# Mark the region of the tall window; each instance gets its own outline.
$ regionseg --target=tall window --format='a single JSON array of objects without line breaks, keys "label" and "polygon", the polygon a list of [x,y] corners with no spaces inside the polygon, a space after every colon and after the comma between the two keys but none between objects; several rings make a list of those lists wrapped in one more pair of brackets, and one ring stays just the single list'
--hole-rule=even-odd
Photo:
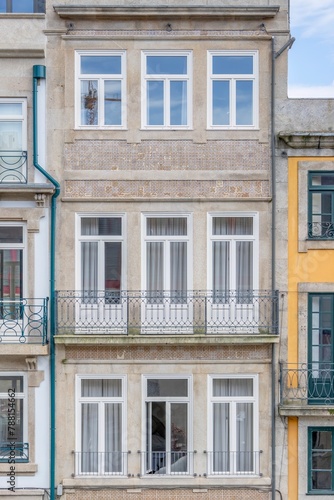
[{"label": "tall window", "polygon": [[23,296],[23,269],[24,229],[22,225],[7,224],[9,225],[0,225],[0,316],[2,320],[20,319],[21,312],[20,301]]},{"label": "tall window", "polygon": [[78,115],[77,123],[80,127],[95,128],[121,128],[125,126],[125,111],[126,107],[125,98],[125,51],[114,51],[94,52],[90,52],[79,52],[76,54],[78,82],[77,95],[77,105]]},{"label": "tall window", "polygon": [[78,406],[79,434],[78,438],[79,444],[79,452],[77,452],[77,474],[111,475],[116,474],[122,475],[126,474],[125,445],[124,407],[125,385],[125,379],[121,377],[92,377],[88,378],[80,377],[78,381],[78,393],[79,397]]},{"label": "tall window", "polygon": [[208,126],[212,128],[244,128],[257,126],[257,113],[258,73],[257,52],[223,51],[210,51],[208,58],[209,89],[208,102]]},{"label": "tall window", "polygon": [[218,377],[210,377],[211,409],[211,447],[212,451],[209,455],[209,470],[211,474],[240,474],[259,473],[258,468],[257,440],[256,435],[258,423],[257,394],[257,377],[234,378]]},{"label": "tall window", "polygon": [[[25,380],[23,375],[8,373],[0,373],[0,461],[8,462],[11,452],[15,450],[15,459],[18,461],[24,461],[28,460],[28,444],[24,442],[26,424],[25,391]],[[15,443],[13,446],[9,443]]]},{"label": "tall window", "polygon": [[334,172],[318,172],[309,172],[309,212],[308,237],[318,239],[334,239]]},{"label": "tall window", "polygon": [[333,464],[334,436],[334,427],[309,427],[308,432],[308,493],[315,493],[332,494],[334,491],[334,473]]},{"label": "tall window", "polygon": [[0,13],[45,13],[45,0],[0,0]]},{"label": "tall window", "polygon": [[26,169],[27,147],[26,124],[26,99],[8,99],[0,98],[0,182],[26,182]]},{"label": "tall window", "polygon": [[81,288],[87,301],[92,301],[97,300],[99,290],[103,292],[104,298],[110,302],[114,301],[118,301],[123,284],[123,246],[124,242],[123,233],[123,218],[119,216],[96,217],[82,216],[80,219],[80,253],[81,261],[80,266]]},{"label": "tall window", "polygon": [[209,221],[211,245],[211,259],[209,259],[211,270],[211,284],[213,292],[217,300],[222,300],[228,297],[229,291],[235,291],[241,302],[249,300],[250,293],[255,287],[257,283],[257,218],[254,216],[232,216],[221,214],[211,215]]},{"label": "tall window", "polygon": [[190,378],[152,378],[145,379],[146,442],[144,473],[157,474],[189,474],[191,469],[189,450],[190,444],[190,424],[189,417],[190,391]]},{"label": "tall window", "polygon": [[190,111],[191,101],[191,52],[143,52],[144,100],[146,104],[143,111],[143,127],[170,128],[190,127],[191,123]]},{"label": "tall window", "polygon": [[334,294],[309,294],[309,347],[308,351],[309,369],[309,401],[314,404],[329,404],[334,401],[334,389],[333,385],[334,365],[334,359],[333,350],[334,344],[333,340],[334,326]]},{"label": "tall window", "polygon": [[169,216],[163,217],[145,216],[145,236],[146,266],[146,290],[152,293],[152,300],[161,298],[165,292],[170,292],[173,300],[178,301],[185,300],[189,281],[188,271],[189,253],[189,217]]}]

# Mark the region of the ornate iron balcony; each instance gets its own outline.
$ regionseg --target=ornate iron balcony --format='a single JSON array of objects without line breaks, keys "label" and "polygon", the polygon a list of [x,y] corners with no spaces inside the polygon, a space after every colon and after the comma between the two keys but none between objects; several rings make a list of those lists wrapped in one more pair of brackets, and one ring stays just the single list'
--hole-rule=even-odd
[{"label": "ornate iron balcony", "polygon": [[334,222],[310,222],[308,225],[308,238],[311,239],[334,239]]},{"label": "ornate iron balcony", "polygon": [[240,476],[261,476],[260,467],[260,459],[262,451],[204,451],[207,455],[207,475]]},{"label": "ornate iron balcony", "polygon": [[280,372],[281,378],[281,404],[286,405],[296,403],[300,404],[303,403],[313,405],[334,405],[334,365],[331,363],[323,363],[314,361],[308,364],[281,364]]},{"label": "ornate iron balcony", "polygon": [[0,184],[11,183],[27,183],[27,151],[0,151]]},{"label": "ornate iron balcony", "polygon": [[56,326],[57,334],[183,334],[243,334],[247,335],[262,334],[278,334],[278,292],[262,291],[253,291],[239,292],[231,290],[222,292],[202,291],[189,291],[185,292],[167,291],[160,292],[144,291],[88,291],[84,292],[76,291],[57,291],[56,296],[56,307],[57,315]]},{"label": "ornate iron balcony", "polygon": [[44,299],[18,299],[14,300],[0,299],[0,343],[35,343],[45,345],[47,341],[48,302],[48,298]]},{"label": "ornate iron balcony", "polygon": [[108,452],[88,451],[86,452],[73,452],[75,457],[75,476],[125,476],[127,473],[127,468],[128,454],[131,452],[113,451]]},{"label": "ornate iron balcony", "polygon": [[24,462],[29,462],[29,444],[20,442],[12,441],[14,442],[0,442],[0,463],[4,462],[8,463],[8,459],[14,459],[15,463]]}]

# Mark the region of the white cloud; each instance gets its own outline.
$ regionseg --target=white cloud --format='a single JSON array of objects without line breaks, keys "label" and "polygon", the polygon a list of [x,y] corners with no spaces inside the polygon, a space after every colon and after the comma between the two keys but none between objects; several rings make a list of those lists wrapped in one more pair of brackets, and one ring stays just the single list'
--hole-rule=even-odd
[{"label": "white cloud", "polygon": [[327,39],[328,36],[334,43],[334,34],[333,30],[334,16],[334,4],[333,0],[290,0],[291,25],[292,29],[295,27],[303,29],[303,36],[310,37],[315,35],[323,39]]},{"label": "white cloud", "polygon": [[292,85],[289,86],[288,92],[289,98],[334,98],[334,82],[332,85],[322,86]]}]

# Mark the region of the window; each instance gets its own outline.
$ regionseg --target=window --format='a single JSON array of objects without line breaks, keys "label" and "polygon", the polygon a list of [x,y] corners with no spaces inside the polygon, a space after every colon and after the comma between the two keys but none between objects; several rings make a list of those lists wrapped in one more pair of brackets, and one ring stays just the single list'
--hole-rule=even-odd
[{"label": "window", "polygon": [[27,139],[26,120],[26,99],[6,99],[2,98],[0,101],[0,183],[9,182],[26,182]]},{"label": "window", "polygon": [[125,111],[126,107],[125,96],[125,51],[105,51],[103,52],[77,52],[76,59],[78,80],[77,95],[77,125],[81,127],[94,128],[125,128]]},{"label": "window", "polygon": [[210,278],[209,289],[212,289],[216,300],[223,300],[227,299],[230,291],[235,292],[240,303],[247,303],[250,299],[252,290],[257,286],[257,241],[258,225],[256,215],[233,216],[233,214],[216,214],[209,216],[209,225],[211,245],[209,260],[209,270]]},{"label": "window", "polygon": [[192,455],[190,451],[190,437],[191,433],[189,416],[190,392],[190,378],[158,377],[145,378],[145,405],[146,427],[145,451],[143,465],[143,474],[169,475],[174,474],[190,474],[192,469]]},{"label": "window", "polygon": [[210,385],[210,413],[209,422],[211,419],[209,449],[213,450],[208,454],[209,464],[209,474],[216,474],[241,475],[246,474],[259,474],[259,453],[257,449],[258,409],[257,380],[256,376],[249,377],[229,378],[223,376],[217,377],[212,375],[209,379]]},{"label": "window", "polygon": [[45,13],[45,0],[0,0],[0,13]]},{"label": "window", "polygon": [[309,375],[308,379],[309,383],[308,391],[309,403],[314,404],[333,404],[334,400],[334,389],[333,380],[334,368],[333,343],[334,321],[334,294],[309,294],[309,347],[308,351],[309,371]]},{"label": "window", "polygon": [[145,244],[146,266],[146,289],[150,295],[151,300],[161,301],[165,291],[170,293],[172,302],[185,302],[187,295],[187,291],[189,288],[189,226],[189,217],[173,216],[154,216],[147,215],[145,218]]},{"label": "window", "polygon": [[123,216],[103,216],[99,217],[81,216],[79,220],[80,230],[80,256],[81,260],[80,267],[80,288],[83,292],[84,300],[87,304],[97,302],[99,296],[103,296],[107,303],[117,303],[120,298],[120,293],[124,286],[123,269],[124,269],[123,248],[124,244],[123,231]]},{"label": "window", "polygon": [[334,239],[334,172],[309,172],[309,212],[308,237],[316,239]]},{"label": "window", "polygon": [[191,108],[191,52],[152,52],[143,52],[143,71],[144,79],[143,84],[144,92],[143,127],[170,128],[188,128],[191,124],[190,110]]},{"label": "window", "polygon": [[258,110],[257,112],[258,60],[258,56],[256,51],[251,52],[229,51],[214,51],[209,52],[208,63],[209,85],[208,106],[208,126],[211,128],[241,128],[254,127],[258,126],[257,119]]},{"label": "window", "polygon": [[334,427],[312,427],[308,429],[308,493],[321,493],[326,494],[334,492],[333,456],[334,442]]},{"label": "window", "polygon": [[79,377],[78,382],[78,419],[79,423],[78,442],[79,450],[76,454],[76,475],[126,475],[125,430],[125,408],[124,397],[126,393],[124,377]]},{"label": "window", "polygon": [[22,311],[21,308],[21,301],[23,297],[23,281],[24,241],[24,229],[22,225],[9,224],[0,225],[0,318],[5,321],[8,320],[17,320],[21,318]]},{"label": "window", "polygon": [[23,375],[8,373],[0,373],[0,462],[4,462],[8,463],[9,458],[15,458],[15,462],[22,461],[28,461],[29,457],[29,446],[25,441],[27,421],[26,416],[25,385],[25,379]]}]

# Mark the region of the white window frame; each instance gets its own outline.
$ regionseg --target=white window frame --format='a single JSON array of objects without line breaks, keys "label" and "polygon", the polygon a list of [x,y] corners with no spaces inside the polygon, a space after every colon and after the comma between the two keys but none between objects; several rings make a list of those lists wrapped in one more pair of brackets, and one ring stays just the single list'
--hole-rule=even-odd
[{"label": "white window frame", "polygon": [[[120,50],[88,51],[82,51],[80,50],[75,52],[75,109],[75,128],[80,129],[117,129],[126,130],[126,113],[127,105],[126,82],[126,76],[127,72],[126,65],[126,50]],[[104,80],[121,80],[121,86],[122,97],[121,102],[121,125],[106,125],[104,122]],[[98,125],[85,125],[81,123],[81,80],[98,80]],[[119,74],[81,74],[81,56],[119,56],[121,59],[121,69],[123,71]]]},{"label": "white window frame", "polygon": [[[99,265],[98,274],[98,290],[104,291],[104,286],[99,287],[104,283],[104,269],[103,265],[104,261],[104,242],[121,242],[122,248],[121,285],[120,290],[126,290],[126,213],[76,213],[76,243],[77,244],[76,251],[77,258],[76,273],[76,290],[82,290],[81,275],[81,243],[86,242],[98,242],[98,261]],[[122,235],[81,235],[81,220],[85,218],[121,218]]]},{"label": "white window frame", "polygon": [[[193,73],[192,52],[191,50],[157,50],[155,51],[142,51],[141,63],[142,65],[142,129],[192,129],[192,77]],[[186,125],[170,125],[170,101],[169,92],[165,90],[164,97],[164,125],[148,125],[147,106],[147,82],[153,80],[164,81],[164,89],[169,90],[171,80],[172,81],[187,81],[187,121]],[[147,56],[187,56],[187,74],[170,74],[148,75],[146,72],[146,60]]]},{"label": "white window frame", "polygon": [[[237,403],[253,403],[253,452],[259,452],[259,376],[256,374],[244,374],[240,375],[224,374],[209,374],[207,390],[208,394],[208,411],[207,415],[208,421],[208,450],[213,451],[213,403],[230,403],[229,411],[231,419],[230,422],[232,429],[229,427],[229,433],[230,441],[229,445],[230,451],[236,451],[236,426],[237,416],[236,407]],[[253,396],[213,396],[213,381],[217,379],[233,380],[248,379],[253,380]],[[208,474],[216,476],[221,474],[214,473],[213,468],[213,458],[208,455]],[[235,475],[239,476],[244,475],[251,476],[249,472],[242,473],[240,472],[236,473],[233,466],[226,474],[230,476]],[[259,475],[260,472],[255,465],[253,475]]]},{"label": "white window frame", "polygon": [[[18,104],[18,103],[22,104],[22,115],[0,115],[0,122],[4,121],[8,121],[19,122],[22,124],[22,151],[27,151],[27,98],[16,98],[0,98],[0,104]],[[8,151],[18,151],[16,150],[5,150]],[[1,155],[1,149],[0,147],[0,157]]]},{"label": "white window frame", "polygon": [[[249,51],[229,50],[213,50],[208,52],[207,64],[208,80],[207,116],[207,125],[208,129],[258,129],[259,125],[259,75],[258,50]],[[214,125],[213,122],[213,102],[212,104],[213,94],[212,89],[214,81],[230,81],[230,123],[227,125]],[[246,125],[236,125],[236,81],[253,81],[253,117],[252,124]],[[221,75],[217,74],[213,74],[213,56],[253,56],[253,74],[225,74]]]},{"label": "white window frame", "polygon": [[[235,246],[237,241],[253,241],[253,290],[257,290],[259,285],[259,214],[256,212],[210,212],[208,215],[208,258],[208,290],[213,290],[213,284],[212,280],[213,270],[213,263],[212,259],[213,247],[213,242],[218,241],[231,241],[230,253],[230,290],[236,290],[236,277]],[[247,217],[253,219],[253,235],[212,235],[212,226],[214,217],[239,218]]]},{"label": "white window frame", "polygon": [[27,231],[26,224],[23,223],[6,221],[0,223],[0,227],[8,226],[11,227],[22,227],[22,243],[0,243],[0,250],[22,250],[22,281],[23,283],[21,293],[22,291],[22,298],[25,298],[26,294],[27,286]]},{"label": "white window frame", "polygon": [[[142,271],[143,269],[142,278],[142,289],[147,291],[147,276],[146,259],[147,247],[146,243],[157,241],[164,241],[164,248],[168,248],[164,256],[164,290],[170,290],[170,288],[166,287],[166,282],[170,283],[170,266],[169,268],[170,243],[176,241],[183,241],[187,242],[187,290],[192,290],[193,276],[192,278],[193,246],[192,244],[193,226],[192,214],[184,212],[177,213],[165,212],[166,213],[156,212],[148,213],[146,212],[142,214]],[[187,219],[187,235],[168,235],[148,236],[146,230],[147,226],[146,222],[147,218],[183,218]]]},{"label": "white window frame", "polygon": [[[143,396],[142,407],[142,450],[146,451],[147,437],[148,439],[146,426],[147,418],[146,403],[155,401],[158,402],[162,401],[168,403],[187,403],[188,407],[187,423],[188,433],[187,450],[189,458],[193,448],[193,379],[192,375],[186,375],[180,374],[176,375],[156,374],[153,373],[148,375],[142,375],[142,392]],[[153,397],[147,395],[147,382],[151,379],[164,379],[187,380],[188,384],[188,396],[176,397],[161,396]],[[151,478],[158,477],[169,477],[174,474],[164,474],[159,476],[159,474],[151,474],[147,475],[147,471],[145,469],[145,458],[142,461],[142,469],[141,474]],[[193,474],[193,459],[190,458],[190,462],[187,473],[178,475],[176,477],[188,477]],[[165,448],[169,448],[170,442],[169,445]]]},{"label": "white window frame", "polygon": [[[105,403],[118,403],[122,405],[122,453],[125,453],[127,449],[127,398],[127,379],[126,375],[106,375],[102,374],[96,375],[76,375],[75,385],[76,397],[76,450],[81,454],[81,436],[82,432],[81,411],[81,403],[97,403],[99,406],[98,412],[99,426],[98,441],[100,446],[104,447],[104,440],[105,428],[103,428],[104,424],[104,415],[102,409]],[[122,397],[105,397],[91,396],[85,397],[81,396],[81,381],[87,379],[103,380],[101,379],[121,380],[122,388]],[[82,473],[79,465],[74,475],[87,476],[100,476],[104,477],[109,476],[122,477],[127,475],[127,459],[123,459],[124,469],[121,474],[107,473],[102,474],[90,473]]]},{"label": "white window frame", "polygon": [[[0,376],[5,377],[23,377],[23,392],[19,393],[15,392],[15,399],[18,400],[18,399],[23,401],[23,430],[22,428],[23,443],[29,443],[28,438],[28,393],[27,378],[26,373],[22,372],[10,372],[0,371]],[[0,399],[8,400],[9,396],[7,391],[7,393],[0,393]],[[11,440],[9,437],[6,442],[10,442]],[[17,460],[19,460],[19,456],[17,456]]]}]

